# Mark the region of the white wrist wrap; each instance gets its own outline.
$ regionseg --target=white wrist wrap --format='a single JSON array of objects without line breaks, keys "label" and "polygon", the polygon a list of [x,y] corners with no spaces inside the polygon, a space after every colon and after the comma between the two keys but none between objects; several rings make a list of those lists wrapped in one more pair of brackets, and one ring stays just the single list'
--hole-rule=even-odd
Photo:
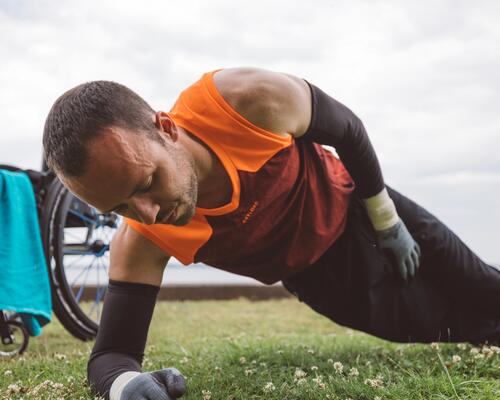
[{"label": "white wrist wrap", "polygon": [[128,371],[120,375],[114,380],[109,393],[109,400],[120,400],[122,392],[124,388],[127,384],[129,382],[138,375],[140,375],[140,372],[134,371]]},{"label": "white wrist wrap", "polygon": [[369,217],[375,230],[379,231],[387,229],[395,225],[399,219],[395,206],[392,200],[389,196],[386,187],[381,192],[374,196],[363,200]]}]

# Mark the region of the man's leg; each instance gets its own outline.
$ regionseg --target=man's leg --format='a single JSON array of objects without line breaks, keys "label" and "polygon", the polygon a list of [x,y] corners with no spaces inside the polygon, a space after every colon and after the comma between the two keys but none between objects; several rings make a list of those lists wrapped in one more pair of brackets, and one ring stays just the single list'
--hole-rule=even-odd
[{"label": "man's leg", "polygon": [[343,234],[315,265],[283,281],[285,287],[318,312],[339,323],[392,341],[470,341],[497,340],[500,336],[500,272],[482,261],[450,230],[434,216],[389,186],[388,191],[396,206],[398,213],[422,250],[421,266],[415,278],[407,286],[392,270],[391,261],[377,245],[374,232],[361,199],[354,194],[349,208],[346,228]]},{"label": "man's leg", "polygon": [[[421,247],[422,252],[421,269],[418,274],[421,285],[437,290],[445,295],[452,305],[451,310],[447,315],[450,340],[479,341],[500,341],[500,271],[492,266],[487,264],[470,249],[459,237],[437,218],[420,206],[392,188],[387,186],[388,191],[396,206],[397,212],[405,223],[409,231]],[[420,300],[417,293],[412,300]]]}]

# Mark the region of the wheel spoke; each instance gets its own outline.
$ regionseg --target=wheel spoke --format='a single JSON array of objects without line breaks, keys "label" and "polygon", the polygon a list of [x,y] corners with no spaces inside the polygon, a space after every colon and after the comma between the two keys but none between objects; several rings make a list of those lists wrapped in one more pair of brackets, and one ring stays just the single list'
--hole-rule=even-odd
[{"label": "wheel spoke", "polygon": [[[97,300],[99,302],[101,302],[102,298],[103,298],[106,291],[109,283],[109,279],[108,274],[107,267],[105,264],[104,260],[101,259],[101,266],[104,271],[105,275],[105,280],[106,280],[105,284],[102,285],[102,288]],[[97,321],[101,320],[100,319],[100,312],[101,308],[99,308],[98,311]]]},{"label": "wheel spoke", "polygon": [[[95,301],[90,310],[88,314],[90,317],[95,308],[96,311],[96,315],[97,317],[96,321],[97,323],[100,319],[100,309],[101,309],[100,305],[99,305],[106,291],[108,284],[107,286],[107,283],[101,286],[99,285],[96,289],[96,296]],[[99,267],[105,268],[104,267],[102,260],[99,260],[97,270],[99,270]],[[98,277],[98,281],[100,280]]]},{"label": "wheel spoke", "polygon": [[88,270],[92,267],[96,260],[96,258],[94,258],[94,259],[91,264],[90,264],[81,271],[72,283],[71,285],[70,283],[70,287],[73,288],[76,283],[76,282],[81,275],[85,272],[87,271],[88,274]]},{"label": "wheel spoke", "polygon": [[63,268],[67,269],[71,268],[74,265],[79,261],[80,261],[83,256],[84,258],[84,255],[79,255],[77,259],[71,262],[68,266],[67,266]]},{"label": "wheel spoke", "polygon": [[94,260],[91,265],[88,266],[86,272],[84,280],[84,284],[80,286],[77,296],[75,296],[77,303],[81,302],[80,301],[81,295],[82,295],[85,288],[85,283],[92,266],[93,266],[95,259]]}]

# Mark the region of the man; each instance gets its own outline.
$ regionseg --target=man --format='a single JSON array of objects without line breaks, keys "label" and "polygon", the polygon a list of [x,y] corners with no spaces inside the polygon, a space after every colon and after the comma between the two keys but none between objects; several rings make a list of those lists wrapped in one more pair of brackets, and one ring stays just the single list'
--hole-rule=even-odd
[{"label": "man", "polygon": [[[143,99],[122,85],[105,81],[85,83],[68,91],[55,102],[47,118],[44,134],[45,157],[50,167],[74,194],[103,212],[115,212],[127,218],[114,236],[111,248],[110,282],[97,339],[88,364],[88,379],[94,391],[111,399],[170,399],[179,397],[187,390],[182,376],[175,368],[140,373],[149,324],[164,269],[171,255],[186,264],[200,262],[257,279],[267,285],[281,280],[286,288],[316,311],[336,322],[394,341],[494,341],[500,339],[500,272],[483,262],[437,218],[384,183],[378,160],[361,121],[348,109],[313,84],[291,75],[255,68],[230,68],[208,72],[182,92],[170,112],[153,111]],[[323,148],[321,144],[336,147],[339,159]]]}]

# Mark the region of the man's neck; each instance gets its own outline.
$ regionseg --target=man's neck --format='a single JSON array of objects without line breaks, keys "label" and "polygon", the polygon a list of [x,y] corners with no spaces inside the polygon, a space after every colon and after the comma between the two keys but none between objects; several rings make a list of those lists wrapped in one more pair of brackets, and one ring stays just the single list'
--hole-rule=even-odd
[{"label": "man's neck", "polygon": [[198,179],[198,197],[197,206],[204,208],[215,208],[226,204],[230,201],[232,193],[232,187],[230,179],[223,165],[215,153],[202,141],[194,135],[182,128],[178,127],[179,131],[179,139],[188,152],[192,155],[195,165],[195,169]]}]

